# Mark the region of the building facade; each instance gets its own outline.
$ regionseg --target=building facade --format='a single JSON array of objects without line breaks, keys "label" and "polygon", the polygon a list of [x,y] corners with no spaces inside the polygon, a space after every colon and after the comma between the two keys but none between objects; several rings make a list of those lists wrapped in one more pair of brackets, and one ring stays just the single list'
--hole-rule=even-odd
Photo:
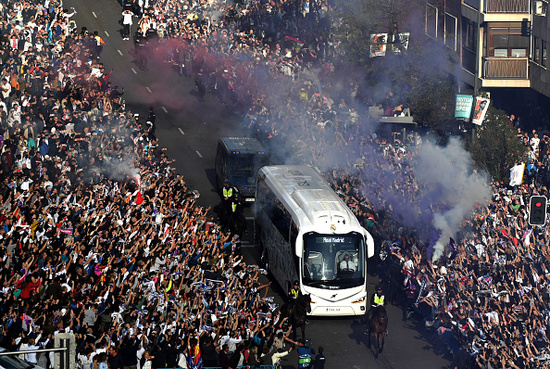
[{"label": "building facade", "polygon": [[526,88],[550,98],[550,74],[548,58],[548,42],[550,38],[550,25],[548,21],[548,0],[427,0],[425,12],[425,31],[426,35],[442,43],[455,52],[456,62],[450,71],[459,80],[482,89],[509,88]]}]

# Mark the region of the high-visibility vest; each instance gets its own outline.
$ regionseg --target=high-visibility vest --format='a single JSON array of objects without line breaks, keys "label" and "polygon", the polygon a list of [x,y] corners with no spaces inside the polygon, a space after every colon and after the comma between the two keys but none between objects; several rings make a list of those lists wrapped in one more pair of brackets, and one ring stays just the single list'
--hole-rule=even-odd
[{"label": "high-visibility vest", "polygon": [[232,212],[236,212],[237,208],[237,205],[239,205],[235,202],[233,202],[232,205]]},{"label": "high-visibility vest", "polygon": [[374,304],[379,305],[384,305],[384,301],[385,297],[384,295],[380,296],[379,297],[376,293],[374,296]]},{"label": "high-visibility vest", "polygon": [[233,189],[231,188],[225,188],[224,186],[223,191],[223,197],[227,199],[228,198],[232,197],[233,195]]},{"label": "high-visibility vest", "polygon": [[299,296],[299,291],[300,293],[299,289],[294,289],[293,287],[290,291],[291,296],[293,299],[297,299]]}]

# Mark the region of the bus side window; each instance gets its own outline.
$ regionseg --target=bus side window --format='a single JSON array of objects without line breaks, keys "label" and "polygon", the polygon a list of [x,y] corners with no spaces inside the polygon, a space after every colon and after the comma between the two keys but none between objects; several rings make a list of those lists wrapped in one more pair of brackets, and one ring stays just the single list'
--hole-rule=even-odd
[{"label": "bus side window", "polygon": [[274,224],[281,234],[286,241],[289,241],[290,229],[290,221],[289,217],[281,206],[274,206],[273,209],[272,220]]},{"label": "bus side window", "polygon": [[298,228],[294,222],[294,221],[291,220],[290,239],[290,240],[291,247],[294,251],[296,247],[296,242],[298,235]]},{"label": "bus side window", "polygon": [[290,223],[291,221],[290,216],[276,197],[275,197],[270,193],[269,199],[267,199],[265,209],[267,215],[273,224],[277,229],[285,241],[289,242],[290,234]]}]

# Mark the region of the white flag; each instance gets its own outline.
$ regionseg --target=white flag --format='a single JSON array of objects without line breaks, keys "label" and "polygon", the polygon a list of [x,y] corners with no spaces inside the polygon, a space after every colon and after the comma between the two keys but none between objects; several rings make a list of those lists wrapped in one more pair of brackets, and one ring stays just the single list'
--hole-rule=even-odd
[{"label": "white flag", "polygon": [[516,165],[510,169],[510,181],[509,185],[512,186],[517,186],[522,184],[523,175],[525,167],[525,163],[521,163]]}]

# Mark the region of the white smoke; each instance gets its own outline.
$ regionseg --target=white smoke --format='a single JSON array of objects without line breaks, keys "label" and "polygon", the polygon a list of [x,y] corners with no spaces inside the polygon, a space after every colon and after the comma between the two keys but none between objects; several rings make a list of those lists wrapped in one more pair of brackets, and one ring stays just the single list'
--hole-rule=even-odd
[{"label": "white smoke", "polygon": [[454,237],[458,230],[461,221],[479,204],[483,205],[490,200],[491,192],[486,173],[475,172],[471,155],[464,148],[459,138],[451,138],[445,147],[435,145],[430,142],[425,142],[420,149],[416,166],[416,177],[428,187],[426,195],[432,204],[441,204],[441,208],[433,209],[433,226],[440,232],[440,236],[434,246],[434,251],[432,255],[432,261],[438,260],[444,253],[450,237]]},{"label": "white smoke", "polygon": [[321,72],[321,68],[304,68],[301,72],[302,75],[305,80],[313,85],[314,88],[318,93],[323,94],[323,90],[321,81],[319,76]]},{"label": "white smoke", "polygon": [[122,158],[105,156],[104,159],[104,163],[101,169],[108,177],[117,181],[125,181],[131,178],[135,180],[138,187],[141,181],[140,174],[140,169],[137,167],[138,163],[131,158],[127,157]]}]

